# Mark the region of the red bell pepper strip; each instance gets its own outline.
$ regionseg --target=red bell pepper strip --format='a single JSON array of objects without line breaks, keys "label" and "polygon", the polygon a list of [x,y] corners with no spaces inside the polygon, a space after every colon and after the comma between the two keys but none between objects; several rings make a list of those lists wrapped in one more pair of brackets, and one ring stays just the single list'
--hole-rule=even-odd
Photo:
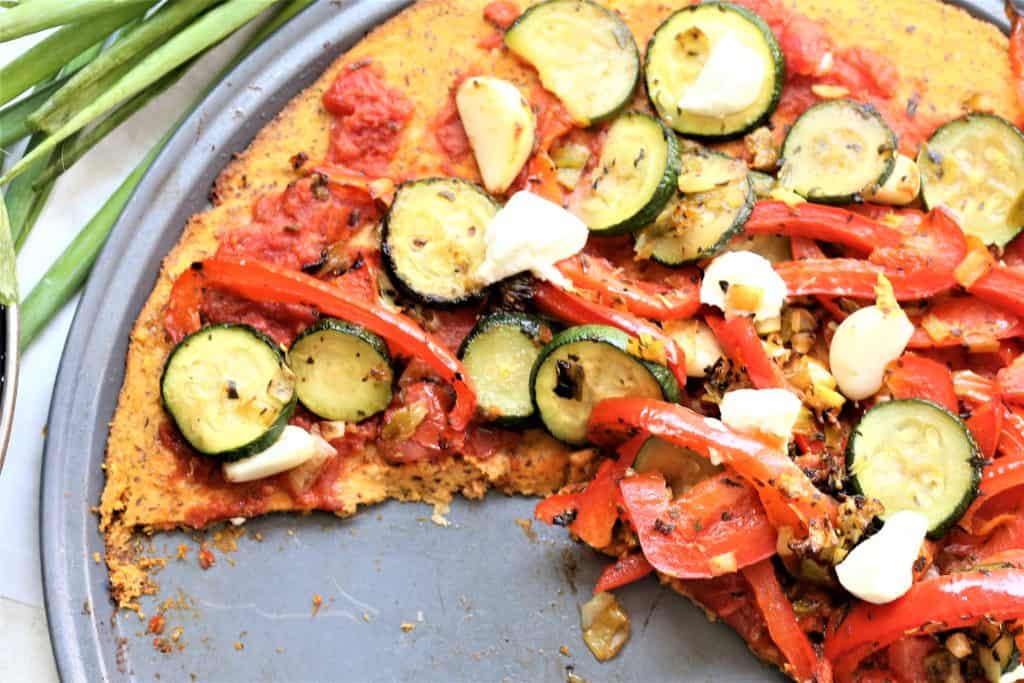
[{"label": "red bell pepper strip", "polygon": [[704,317],[722,347],[725,354],[737,368],[742,368],[747,372],[755,388],[761,389],[772,388],[787,388],[788,384],[779,368],[768,356],[758,336],[751,317],[736,317],[726,320],[716,314],[708,314]]},{"label": "red bell pepper strip", "polygon": [[192,270],[198,273],[205,284],[229,290],[250,300],[309,305],[324,313],[361,325],[384,338],[397,353],[423,360],[444,380],[452,386],[456,395],[456,403],[449,416],[452,428],[462,431],[468,426],[476,407],[476,396],[462,363],[412,319],[379,305],[365,303],[344,295],[329,284],[305,274],[258,261],[237,261],[214,258],[202,262]]},{"label": "red bell pepper strip", "polygon": [[831,671],[826,662],[820,662],[814,649],[798,622],[791,603],[783,591],[770,558],[742,569],[743,576],[751,586],[755,600],[765,619],[771,638],[786,659],[786,672],[800,682],[824,683],[831,680]]},{"label": "red bell pepper strip", "polygon": [[841,681],[852,680],[858,665],[865,657],[908,635],[971,627],[986,617],[1001,621],[1024,617],[1024,571],[1015,568],[972,571],[941,576],[917,583],[901,598],[885,605],[875,605],[862,602],[855,605],[835,631],[828,635],[825,642],[825,655],[835,666],[836,678]]},{"label": "red bell pepper strip", "polygon": [[744,229],[747,234],[777,234],[825,241],[844,245],[867,254],[879,247],[897,247],[901,242],[903,237],[900,231],[865,216],[837,207],[808,203],[790,206],[781,201],[763,200],[757,203]]},{"label": "red bell pepper strip", "polygon": [[199,310],[202,299],[203,276],[194,266],[183,271],[173,283],[164,315],[164,326],[172,340],[176,344],[189,334],[198,330],[201,326]]},{"label": "red bell pepper strip", "polygon": [[899,273],[892,273],[877,265],[861,259],[831,258],[783,262],[775,265],[775,269],[786,284],[789,296],[804,296],[813,295],[836,296],[867,300],[874,299],[878,275],[883,274],[891,281],[897,300],[911,300],[927,298],[948,290],[953,286],[952,281],[940,280],[926,281],[922,278]]},{"label": "red bell pepper strip", "polygon": [[958,286],[953,272],[967,252],[966,239],[955,219],[944,207],[933,209],[922,221],[906,220],[903,242],[897,247],[881,246],[872,251],[867,260],[843,258],[831,259],[811,259],[778,263],[775,268],[787,285],[789,296],[819,295],[844,296],[859,299],[874,299],[878,273],[884,274],[892,283],[896,297],[901,300],[928,298]]},{"label": "red bell pepper strip", "polygon": [[637,338],[649,337],[662,343],[665,355],[666,364],[680,384],[680,388],[685,387],[686,377],[685,357],[678,345],[657,326],[630,314],[591,301],[546,282],[539,282],[534,293],[534,301],[541,310],[559,319],[576,324],[603,324],[615,327]]},{"label": "red bell pepper strip", "polygon": [[597,443],[607,443],[644,433],[693,450],[708,458],[719,458],[755,488],[773,525],[805,530],[811,520],[836,519],[837,505],[833,499],[817,490],[805,474],[785,453],[767,446],[757,439],[732,432],[719,422],[708,418],[680,405],[645,398],[614,398],[600,402],[593,409],[589,424],[590,437]]},{"label": "red bell pepper strip", "polygon": [[652,265],[651,280],[634,279],[624,275],[608,260],[599,256],[582,254],[558,263],[558,269],[577,287],[595,292],[600,302],[610,306],[621,304],[632,314],[654,320],[663,321],[693,317],[701,305],[699,297],[700,273],[696,269],[674,270]]},{"label": "red bell pepper strip", "polygon": [[959,526],[972,533],[978,533],[977,525],[973,523],[976,517],[986,505],[1002,494],[1020,487],[1024,487],[1024,457],[1002,457],[987,465],[984,469],[981,487],[981,492],[959,521]]},{"label": "red bell pepper strip", "polygon": [[998,447],[1003,426],[1004,406],[997,398],[974,409],[966,422],[985,459],[991,459],[995,457]]},{"label": "red bell pepper strip", "polygon": [[[790,241],[793,260],[825,259],[826,255],[817,243],[813,240],[801,237],[792,237]],[[845,320],[849,314],[841,308],[834,298],[819,295],[815,297],[826,311],[839,321]]]},{"label": "red bell pepper strip", "polygon": [[[998,306],[973,296],[943,298],[931,304],[923,317],[916,321],[917,327],[907,347],[917,349],[956,346],[973,346],[996,342],[1001,340],[1024,335],[1024,324],[1018,316]],[[946,332],[936,338],[925,327],[937,327]]]},{"label": "red bell pepper strip", "polygon": [[907,351],[889,366],[885,381],[895,399],[908,399],[913,398],[929,400],[956,414],[960,411],[951,372],[945,365],[934,360]]},{"label": "red bell pepper strip", "polygon": [[769,522],[753,490],[748,486],[723,474],[701,482],[674,502],[662,475],[654,471],[624,478],[619,484],[626,516],[635,529],[644,556],[657,571],[673,577],[685,579],[703,579],[733,572],[775,554],[777,534]]},{"label": "red bell pepper strip", "polygon": [[1024,354],[1016,358],[1010,365],[1004,368],[997,373],[997,381],[999,385],[1002,398],[1007,401],[1018,403],[1024,403]]},{"label": "red bell pepper strip", "polygon": [[555,524],[567,526],[578,512],[577,493],[557,493],[547,497],[536,505],[534,512],[535,518],[550,525]]},{"label": "red bell pepper strip", "polygon": [[1024,270],[997,264],[991,268],[968,288],[971,293],[984,300],[1002,307],[1018,316],[1024,316]]},{"label": "red bell pepper strip", "polygon": [[622,556],[604,568],[599,576],[594,589],[594,594],[610,591],[640,580],[655,570],[642,553],[637,552]]},{"label": "red bell pepper strip", "polygon": [[613,529],[618,517],[617,501],[618,497],[617,485],[624,472],[624,468],[618,467],[616,461],[610,459],[602,462],[594,478],[583,491],[576,495],[576,516],[568,528],[582,540],[595,549],[605,548],[611,543]]}]

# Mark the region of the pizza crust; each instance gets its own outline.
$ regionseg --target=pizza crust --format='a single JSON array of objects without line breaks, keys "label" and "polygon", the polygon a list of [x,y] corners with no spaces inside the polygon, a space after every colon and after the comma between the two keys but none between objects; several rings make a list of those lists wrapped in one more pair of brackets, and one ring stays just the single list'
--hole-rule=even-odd
[{"label": "pizza crust", "polygon": [[[326,151],[331,118],[321,105],[322,95],[342,69],[368,58],[381,67],[389,85],[400,90],[416,107],[394,162],[395,178],[451,174],[479,180],[472,161],[449,164],[433,136],[433,120],[447,102],[443,87],[474,68],[513,81],[528,94],[537,84],[536,76],[507,53],[478,47],[495,29],[481,18],[487,0],[423,0],[375,30],[333,64],[315,83],[293,100],[218,177],[212,195],[214,207],[191,218],[177,246],[166,257],[155,285],[131,333],[124,383],[111,427],[105,466],[106,483],[98,511],[105,540],[112,595],[119,607],[138,609],[138,598],[157,589],[147,573],[161,561],[141,557],[135,534],[185,526],[188,507],[213,502],[219,493],[196,483],[175,479],[176,457],[159,440],[159,427],[165,420],[157,382],[172,345],[162,327],[162,315],[174,278],[192,262],[213,256],[223,230],[248,223],[253,202],[264,193],[280,191],[297,177],[289,158],[302,151],[316,161]],[[1011,90],[1006,38],[997,29],[937,0],[790,0],[784,3],[827,24],[839,46],[861,45],[887,54],[904,74],[897,102],[916,100],[919,110],[941,119],[958,116],[963,103],[977,93],[986,93],[998,113],[1015,120],[1021,113]],[[491,487],[509,494],[545,495],[587,475],[593,452],[572,452],[542,432],[533,431],[515,449],[484,460],[460,457],[437,463],[388,464],[373,445],[351,459],[334,488],[343,503],[338,515],[354,514],[358,507],[391,498],[445,505],[456,493],[478,499]],[[648,0],[604,0],[604,4],[620,11],[642,48],[655,28],[672,10],[667,4]],[[279,490],[266,500],[266,512],[297,509],[290,496]]]}]

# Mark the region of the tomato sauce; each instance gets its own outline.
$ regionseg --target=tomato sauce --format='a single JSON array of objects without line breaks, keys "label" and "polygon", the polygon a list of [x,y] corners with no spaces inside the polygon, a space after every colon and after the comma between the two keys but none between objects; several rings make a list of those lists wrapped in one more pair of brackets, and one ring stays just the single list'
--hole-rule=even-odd
[{"label": "tomato sauce", "polygon": [[486,20],[502,30],[507,30],[515,21],[520,15],[522,11],[518,4],[509,0],[496,0],[486,5],[483,11],[483,15]]},{"label": "tomato sauce", "polygon": [[413,113],[413,104],[399,91],[387,85],[380,70],[371,64],[355,64],[341,74],[324,95],[323,102],[326,109],[337,117],[332,127],[327,160],[372,175],[381,176],[387,173],[389,163],[398,149],[403,131]]}]

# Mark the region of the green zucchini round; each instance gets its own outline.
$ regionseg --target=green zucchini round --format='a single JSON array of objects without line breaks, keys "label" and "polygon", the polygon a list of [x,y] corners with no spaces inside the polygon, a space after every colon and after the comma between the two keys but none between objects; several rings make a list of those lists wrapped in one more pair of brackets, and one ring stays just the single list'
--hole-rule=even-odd
[{"label": "green zucchini round", "polygon": [[292,344],[288,355],[289,363],[296,377],[296,391],[299,401],[313,413],[327,420],[356,423],[385,410],[391,402],[394,372],[386,342],[379,336],[360,326],[332,318],[324,318],[303,331]]},{"label": "green zucchini round", "polygon": [[467,303],[479,297],[486,287],[476,279],[475,272],[486,256],[486,234],[488,225],[500,208],[497,202],[478,185],[458,178],[429,178],[403,183],[396,192],[392,204],[383,221],[381,251],[383,265],[392,282],[401,293],[417,302],[438,307],[449,307]]},{"label": "green zucchini round", "polygon": [[1005,119],[991,114],[972,113],[948,123],[936,130],[926,144],[921,147],[917,161],[921,174],[921,197],[927,209],[943,204],[957,214],[966,233],[977,236],[986,244],[1004,246],[1024,229],[1024,132]]},{"label": "green zucchini round", "polygon": [[[773,32],[760,16],[744,7],[728,2],[711,1],[685,7],[669,16],[655,31],[647,45],[644,73],[648,96],[654,109],[665,123],[682,135],[710,142],[736,138],[768,122],[779,103],[785,83],[786,69],[784,54]],[[677,104],[685,89],[696,80],[714,43],[731,31],[747,46],[755,50],[765,62],[766,77],[755,101],[743,110],[720,117],[682,111]],[[694,45],[687,45],[687,36],[692,37]]]},{"label": "green zucchini round", "polygon": [[573,196],[569,207],[587,226],[593,233],[601,235],[615,235],[634,231],[652,222],[660,213],[674,194],[680,168],[679,144],[674,133],[658,120],[643,112],[631,111],[622,115],[609,127],[599,161],[592,175],[588,176],[585,190]]},{"label": "green zucchini round", "polygon": [[710,257],[725,249],[732,239],[741,233],[752,212],[756,196],[744,163],[721,153],[696,146],[687,146],[682,153],[682,167],[679,175],[678,186],[687,190],[678,192],[654,222],[639,232],[635,244],[637,257],[652,259],[666,266],[679,266]]},{"label": "green zucchini round", "polygon": [[504,41],[509,50],[535,68],[544,87],[556,95],[576,122],[584,127],[612,118],[632,100],[640,76],[640,55],[631,31],[617,14],[590,0],[546,0],[527,9],[505,32]]},{"label": "green zucchini round", "polygon": [[567,329],[555,336],[544,348],[534,364],[530,379],[531,397],[542,423],[553,436],[572,445],[587,444],[587,425],[592,408],[600,401],[608,398],[630,396],[654,398],[675,402],[680,399],[680,388],[674,376],[665,366],[639,358],[628,351],[631,337],[619,329],[602,325],[585,325]]},{"label": "green zucchini round", "polygon": [[162,403],[180,433],[198,452],[225,460],[235,460],[263,451],[275,441],[289,421],[296,404],[295,381],[280,347],[262,332],[244,324],[219,324],[204,327],[180,341],[168,356],[160,381]]},{"label": "green zucchini round", "polygon": [[458,353],[476,390],[478,408],[487,420],[504,427],[521,428],[533,423],[535,410],[530,391],[530,379],[533,366],[545,344],[552,336],[550,326],[539,318],[527,314],[508,312],[496,312],[482,318],[464,339]]},{"label": "green zucchini round", "polygon": [[882,402],[865,413],[851,434],[847,447],[846,458],[851,485],[857,493],[879,500],[886,508],[886,516],[902,510],[912,510],[923,514],[929,520],[929,537],[935,539],[955,524],[978,495],[983,461],[980,450],[965,423],[958,417],[935,403],[917,398]]},{"label": "green zucchini round", "polygon": [[895,167],[898,146],[896,135],[873,106],[849,100],[842,99],[822,102],[807,109],[793,124],[784,141],[780,160],[779,185],[792,190],[810,201],[832,204],[845,204],[862,201],[864,195],[883,186]]}]

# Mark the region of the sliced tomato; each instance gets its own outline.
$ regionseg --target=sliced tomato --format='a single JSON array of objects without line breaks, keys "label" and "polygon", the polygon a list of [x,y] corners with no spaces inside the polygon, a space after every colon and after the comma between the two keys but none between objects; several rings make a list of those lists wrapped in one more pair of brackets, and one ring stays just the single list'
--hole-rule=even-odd
[{"label": "sliced tomato", "polygon": [[[883,246],[872,251],[867,260],[845,258],[792,261],[778,264],[774,267],[786,283],[790,296],[818,295],[843,296],[858,299],[874,299],[878,274],[884,274],[892,284],[897,298],[901,300],[929,298],[958,286],[952,272],[963,258],[967,250],[965,237],[954,217],[942,207],[932,210],[919,224],[911,220],[905,221],[903,242],[897,247]],[[1024,281],[1020,286],[1024,292]]]},{"label": "sliced tomato", "polygon": [[754,486],[773,525],[805,530],[810,522],[819,523],[824,519],[835,520],[838,506],[833,499],[817,490],[804,472],[781,450],[771,448],[756,439],[733,432],[720,423],[679,405],[651,399],[633,398],[619,398],[602,401],[593,409],[590,420],[590,435],[596,443],[615,442],[641,434],[656,436],[699,453],[705,457],[718,459],[735,470],[745,481]]},{"label": "sliced tomato", "polygon": [[674,502],[662,475],[655,471],[624,478],[619,484],[627,518],[634,528],[647,561],[660,572],[673,577],[688,579],[708,578],[734,572],[738,569],[760,561],[774,554],[777,535],[752,489],[726,473],[701,482]]},{"label": "sliced tomato", "polygon": [[789,387],[780,369],[768,356],[757,333],[751,318],[740,316],[727,320],[716,314],[707,314],[705,320],[714,333],[726,355],[736,367],[746,371],[754,386],[759,389]]},{"label": "sliced tomato", "polygon": [[594,589],[594,594],[610,591],[640,580],[653,572],[654,569],[641,552],[637,552],[624,555],[605,567],[599,576]]},{"label": "sliced tomato", "polygon": [[999,621],[1024,618],[1024,571],[1013,568],[969,571],[940,576],[917,583],[900,599],[882,606],[861,602],[854,605],[835,631],[829,634],[825,642],[825,655],[834,664],[837,680],[851,680],[860,662],[866,657],[908,635],[923,634],[973,626],[986,617]]},{"label": "sliced tomato", "polygon": [[751,586],[755,600],[766,621],[771,638],[786,659],[786,672],[799,682],[824,683],[831,680],[831,671],[826,662],[820,662],[814,649],[798,622],[792,605],[783,590],[770,558],[741,569],[744,577]]},{"label": "sliced tomato", "polygon": [[586,299],[574,293],[568,292],[547,282],[539,282],[534,293],[534,301],[540,310],[561,320],[575,324],[603,324],[615,327],[637,338],[648,338],[660,342],[664,351],[665,364],[673,373],[681,387],[685,387],[686,379],[685,357],[678,345],[657,326],[633,315]]},{"label": "sliced tomato", "polygon": [[994,379],[980,375],[972,370],[960,370],[952,373],[955,392],[958,397],[970,405],[981,405],[999,397],[999,389]]},{"label": "sliced tomato", "polygon": [[[1009,58],[1013,80],[1013,85],[1015,89],[1019,106],[1024,111],[1024,18],[1018,13],[1014,13],[1014,20],[1009,45]],[[1024,125],[1024,114],[1018,120],[1018,125]]]},{"label": "sliced tomato", "polygon": [[924,315],[915,322],[917,326],[908,346],[912,348],[934,348],[952,346],[977,346],[989,344],[1024,334],[1024,324],[1019,317],[1003,308],[974,296],[944,297],[930,304]]},{"label": "sliced tomato", "polygon": [[277,266],[252,260],[242,261],[215,258],[194,264],[191,272],[199,274],[203,284],[221,288],[255,301],[310,305],[323,313],[361,325],[384,338],[396,353],[425,361],[441,378],[452,386],[456,394],[456,402],[449,417],[452,428],[464,432],[476,409],[476,395],[461,361],[412,319],[376,303],[365,303],[314,277]]},{"label": "sliced tomato", "polygon": [[630,277],[605,257],[582,254],[558,263],[558,269],[578,287],[594,292],[601,303],[611,306],[624,306],[630,313],[650,319],[662,321],[692,317],[701,305],[699,296],[700,274],[696,269],[675,270],[652,264],[646,270],[644,279]]},{"label": "sliced tomato", "polygon": [[908,399],[913,398],[929,400],[945,408],[956,415],[960,410],[951,372],[944,364],[907,351],[888,367],[885,381],[895,399]]},{"label": "sliced tomato", "polygon": [[896,247],[902,242],[903,236],[901,232],[885,224],[842,208],[804,202],[791,207],[782,201],[762,200],[757,203],[744,229],[749,234],[777,234],[842,244],[867,254],[879,247]]}]

